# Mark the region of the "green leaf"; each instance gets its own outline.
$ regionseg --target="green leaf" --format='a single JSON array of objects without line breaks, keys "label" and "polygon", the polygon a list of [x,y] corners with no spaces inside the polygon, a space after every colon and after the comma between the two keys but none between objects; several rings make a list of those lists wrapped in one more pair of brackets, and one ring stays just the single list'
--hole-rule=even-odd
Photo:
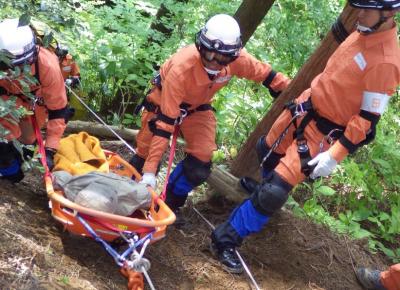
[{"label": "green leaf", "polygon": [[51,32],[45,35],[44,36],[42,42],[43,40],[43,46],[47,48],[48,48],[54,39],[54,37],[53,32]]},{"label": "green leaf", "polygon": [[353,212],[352,220],[355,221],[362,221],[368,219],[372,213],[371,211],[363,207]]},{"label": "green leaf", "polygon": [[316,192],[317,192],[325,196],[331,196],[335,195],[336,191],[332,188],[328,186],[321,186],[317,188],[316,187]]},{"label": "green leaf", "polygon": [[19,19],[18,26],[18,27],[25,26],[30,24],[30,20],[31,18],[29,14],[22,14]]},{"label": "green leaf", "polygon": [[352,235],[353,235],[354,238],[359,239],[365,238],[368,237],[372,237],[373,235],[372,233],[364,229],[359,229],[355,231],[354,231]]}]

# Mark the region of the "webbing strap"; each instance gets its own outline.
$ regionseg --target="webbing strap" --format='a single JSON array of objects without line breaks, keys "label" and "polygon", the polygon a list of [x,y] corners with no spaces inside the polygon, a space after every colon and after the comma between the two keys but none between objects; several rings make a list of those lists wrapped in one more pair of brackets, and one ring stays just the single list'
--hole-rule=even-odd
[{"label": "webbing strap", "polygon": [[309,175],[312,171],[312,170],[308,164],[308,162],[312,159],[311,156],[309,148],[307,144],[307,140],[305,139],[304,134],[305,128],[313,118],[313,111],[309,111],[304,117],[300,124],[296,129],[294,133],[298,148],[297,150],[299,154],[301,167],[301,171],[304,175],[309,176]]},{"label": "webbing strap", "polygon": [[212,104],[203,104],[201,105],[200,105],[194,109],[192,110],[187,110],[187,116],[196,112],[203,111],[211,110],[215,112],[215,109],[210,105]]},{"label": "webbing strap", "polygon": [[31,122],[34,129],[35,134],[38,145],[38,150],[40,154],[40,160],[45,170],[44,178],[49,177],[51,178],[51,173],[47,165],[46,156],[46,154],[43,140],[35,115],[33,115],[35,114],[31,115]]},{"label": "webbing strap", "polygon": [[162,193],[161,192],[160,198],[164,201],[166,197],[166,193],[171,169],[175,154],[176,148],[177,139],[179,134],[180,128],[180,126],[176,125],[174,131],[170,149],[168,164],[166,176]]},{"label": "webbing strap", "polygon": [[[128,231],[124,230],[123,230],[116,227],[111,224],[101,220],[101,219],[84,214],[80,213],[81,217],[82,217],[88,221],[95,223],[105,228],[115,232],[121,232],[123,233]],[[139,229],[135,229],[135,233],[141,234],[148,233],[154,231],[154,228],[137,228]]]},{"label": "webbing strap", "polygon": [[349,35],[349,34],[343,24],[339,17],[336,22],[332,25],[331,30],[334,37],[338,44],[341,44]]}]

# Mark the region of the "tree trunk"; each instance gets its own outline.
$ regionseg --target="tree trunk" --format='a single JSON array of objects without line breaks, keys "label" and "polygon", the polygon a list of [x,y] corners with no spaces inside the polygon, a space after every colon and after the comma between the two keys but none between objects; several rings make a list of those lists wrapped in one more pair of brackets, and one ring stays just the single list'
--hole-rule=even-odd
[{"label": "tree trunk", "polygon": [[266,0],[262,1],[256,0],[244,0],[236,12],[234,17],[238,22],[241,30],[243,45],[245,45],[269,10],[272,5],[276,0]]},{"label": "tree trunk", "polygon": [[[259,178],[259,174],[258,161],[255,150],[255,145],[257,141],[262,135],[266,135],[274,122],[283,110],[285,104],[289,101],[298,96],[306,89],[310,87],[311,82],[315,76],[322,72],[329,58],[339,45],[335,39],[331,30],[327,35],[313,54],[306,63],[300,70],[289,86],[279,97],[274,103],[268,113],[259,123],[255,129],[251,134],[241,149],[237,157],[234,161],[231,168],[231,173],[237,176],[251,176],[254,178]],[[342,22],[347,31],[351,31],[354,29],[358,11],[347,5],[340,16]]]}]

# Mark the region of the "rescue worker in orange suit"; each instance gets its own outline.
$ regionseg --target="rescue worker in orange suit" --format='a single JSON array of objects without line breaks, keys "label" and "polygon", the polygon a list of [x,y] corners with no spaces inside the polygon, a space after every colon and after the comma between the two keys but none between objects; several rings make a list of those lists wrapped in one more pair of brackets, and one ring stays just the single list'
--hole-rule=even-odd
[{"label": "rescue worker in orange suit", "polygon": [[209,19],[204,28],[197,33],[195,44],[183,48],[173,55],[161,66],[159,76],[153,80],[154,87],[143,103],[145,109],[142,115],[142,126],[137,137],[137,152],[129,162],[140,172],[144,172],[141,182],[156,187],[156,172],[162,156],[166,150],[175,125],[182,113],[184,117],[180,129],[186,143],[185,147],[186,157],[176,166],[169,179],[166,196],[166,202],[172,210],[178,213],[180,208],[184,205],[190,191],[204,182],[211,172],[211,159],[213,151],[217,148],[215,143],[216,121],[213,109],[211,105],[214,94],[227,84],[233,76],[244,78],[264,84],[270,91],[273,96],[277,96],[282,90],[286,88],[290,80],[280,73],[273,71],[270,65],[259,61],[243,49],[239,25],[233,17],[223,14],[218,14]]},{"label": "rescue worker in orange suit", "polygon": [[80,69],[78,64],[76,63],[71,54],[68,53],[68,49],[63,47],[60,47],[56,49],[56,53],[59,58],[61,71],[65,82],[68,85],[73,88],[78,86],[80,82]]},{"label": "rescue worker in orange suit", "polygon": [[[212,232],[211,241],[213,252],[226,270],[235,273],[241,273],[243,268],[235,252],[235,248],[240,246],[244,238],[253,233],[260,232],[272,215],[284,205],[292,188],[308,176],[313,179],[328,176],[340,161],[361,146],[369,142],[374,138],[376,126],[381,115],[384,111],[390,97],[395,91],[400,82],[400,51],[398,43],[397,27],[393,17],[400,6],[400,0],[371,1],[349,0],[350,4],[359,10],[357,31],[350,34],[329,59],[323,72],[314,78],[309,89],[305,90],[294,102],[288,105],[275,122],[267,135],[260,138],[256,146],[257,153],[262,166],[262,183],[258,184],[250,178],[241,179],[242,186],[249,192],[250,197],[234,210],[228,220],[221,224]],[[288,126],[288,131],[280,144],[266,157],[276,140]],[[295,122],[291,124],[292,119],[298,115]]]},{"label": "rescue worker in orange suit", "polygon": [[382,271],[361,267],[356,270],[356,275],[358,280],[365,289],[372,290],[400,290],[400,264],[396,264],[389,267],[386,271]]},{"label": "rescue worker in orange suit", "polygon": [[[34,112],[39,127],[44,126],[47,120],[45,146],[47,164],[51,170],[53,166],[53,157],[59,146],[59,142],[64,132],[69,111],[63,78],[57,56],[47,49],[36,45],[34,34],[29,26],[19,26],[19,19],[7,19],[0,23],[0,50],[8,51],[13,57],[10,63],[0,62],[0,69],[7,74],[0,79],[0,95],[3,100],[7,100],[12,96],[16,96],[16,107],[22,106]],[[20,181],[24,176],[21,167],[22,158],[14,147],[12,142],[1,142],[0,147],[0,173],[3,178],[16,182]],[[23,144],[35,144],[36,137],[30,116],[24,116],[18,124],[10,122],[5,118],[0,119],[0,124],[10,132],[5,138],[9,140],[17,139]],[[36,98],[35,104],[24,94],[19,79],[11,79],[10,74],[10,69],[26,66],[30,64],[31,74],[37,79],[37,84],[30,85],[31,92]]]}]

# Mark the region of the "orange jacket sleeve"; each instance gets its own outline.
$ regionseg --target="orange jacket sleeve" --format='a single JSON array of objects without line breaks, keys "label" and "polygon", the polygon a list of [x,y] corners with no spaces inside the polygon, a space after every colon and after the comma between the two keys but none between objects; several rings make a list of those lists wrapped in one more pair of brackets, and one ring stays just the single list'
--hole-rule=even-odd
[{"label": "orange jacket sleeve", "polygon": [[71,64],[71,76],[75,77],[79,77],[80,75],[80,69],[77,63],[73,60]]},{"label": "orange jacket sleeve", "polygon": [[[395,91],[398,84],[398,80],[400,79],[399,72],[396,66],[392,64],[379,64],[369,70],[366,74],[364,78],[365,87],[364,94],[372,94],[384,96],[384,95],[391,96]],[[371,128],[371,122],[359,115],[353,115],[347,125],[344,134],[344,138],[356,145],[366,139],[367,134]],[[342,161],[349,153],[349,152],[341,138],[330,148],[330,152],[333,158],[338,161]],[[374,114],[380,115],[378,112],[370,112]]]},{"label": "orange jacket sleeve", "polygon": [[[46,107],[50,110],[57,110],[65,108],[68,102],[67,101],[66,90],[65,90],[63,77],[60,69],[57,57],[52,53],[42,48],[39,60],[39,71],[41,87],[40,90],[40,94],[44,101]],[[64,118],[56,118],[48,121],[46,129],[46,147],[50,147],[58,150],[60,140],[64,132],[66,125]]]},{"label": "orange jacket sleeve", "polygon": [[290,79],[281,73],[275,73],[272,69],[271,64],[261,62],[251,55],[243,48],[237,60],[231,64],[233,74],[241,78],[245,78],[260,83],[264,82],[270,75],[272,73],[272,77],[269,83],[269,87],[276,92],[280,92],[284,90],[288,85],[290,83]]},{"label": "orange jacket sleeve", "polygon": [[[160,109],[162,114],[170,118],[174,119],[180,116],[180,105],[182,102],[184,95],[181,76],[178,76],[174,71],[170,71],[162,82],[161,99]],[[154,135],[151,141],[149,153],[143,168],[143,172],[151,172],[155,173],[163,154],[166,150],[168,146],[169,141],[170,140],[160,136]],[[173,133],[175,127],[160,120],[156,120],[156,128],[172,133]]]}]

